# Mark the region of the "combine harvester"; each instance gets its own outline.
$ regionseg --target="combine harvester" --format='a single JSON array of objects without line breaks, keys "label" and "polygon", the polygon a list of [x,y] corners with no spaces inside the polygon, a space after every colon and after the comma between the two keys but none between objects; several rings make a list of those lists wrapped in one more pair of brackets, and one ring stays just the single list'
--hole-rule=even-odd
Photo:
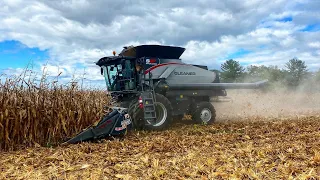
[{"label": "combine harvester", "polygon": [[254,83],[221,83],[218,74],[209,70],[206,66],[183,63],[180,58],[186,48],[169,46],[153,45],[142,45],[134,47],[125,47],[119,55],[113,52],[114,56],[104,57],[99,60],[96,64],[101,67],[101,75],[104,76],[108,90],[112,97],[113,101],[117,104],[116,107],[112,107],[110,112],[103,116],[100,122],[96,125],[89,128],[67,141],[66,143],[74,143],[105,138],[111,136],[124,135],[129,129],[163,130],[169,127],[174,118],[178,118],[182,119],[185,114],[191,115],[194,122],[204,124],[211,124],[215,121],[216,115],[215,109],[210,99],[221,96],[227,96],[226,89],[256,89],[261,87],[267,83],[267,80]]}]

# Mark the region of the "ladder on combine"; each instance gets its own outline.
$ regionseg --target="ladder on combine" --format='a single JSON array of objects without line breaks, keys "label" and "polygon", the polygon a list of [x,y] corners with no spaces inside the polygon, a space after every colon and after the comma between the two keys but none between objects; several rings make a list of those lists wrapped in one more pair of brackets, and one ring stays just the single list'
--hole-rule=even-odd
[{"label": "ladder on combine", "polygon": [[153,81],[151,75],[151,73],[149,72],[147,77],[145,73],[143,73],[143,78],[141,79],[145,82],[149,82],[149,86],[145,87],[142,87],[142,91],[141,96],[143,102],[144,108],[144,117],[145,125],[148,126],[152,125],[152,124],[156,123],[157,116],[154,102],[156,101],[154,88],[153,85]]},{"label": "ladder on combine", "polygon": [[143,92],[141,95],[144,107],[144,115],[145,125],[150,125],[156,122],[156,112],[154,102],[153,94],[150,92]]}]

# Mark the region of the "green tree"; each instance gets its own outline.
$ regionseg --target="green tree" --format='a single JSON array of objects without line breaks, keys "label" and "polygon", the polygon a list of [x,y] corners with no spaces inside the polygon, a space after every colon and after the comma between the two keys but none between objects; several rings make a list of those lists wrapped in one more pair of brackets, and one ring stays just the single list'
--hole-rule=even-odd
[{"label": "green tree", "polygon": [[269,66],[268,69],[268,79],[273,82],[283,82],[285,79],[285,71],[281,69],[280,69],[276,66]]},{"label": "green tree", "polygon": [[248,77],[247,78],[251,80],[249,81],[255,81],[261,79],[259,80],[264,79],[268,77],[266,77],[267,67],[263,65],[261,66],[251,65],[247,67],[247,73]]},{"label": "green tree", "polygon": [[278,66],[268,66],[268,67],[263,65],[261,66],[259,66],[251,65],[247,67],[248,74],[248,78],[253,81],[261,80],[264,79],[268,79],[270,83],[277,82],[281,82],[284,80],[285,76],[285,72],[277,67]]},{"label": "green tree", "polygon": [[296,58],[294,58],[290,60],[285,64],[285,66],[287,70],[287,77],[288,85],[293,86],[295,87],[299,85],[306,76],[308,73],[307,67],[305,64],[305,62]]},{"label": "green tree", "polygon": [[222,69],[221,76],[222,80],[225,82],[231,82],[240,81],[242,80],[244,76],[245,68],[241,66],[239,62],[232,59],[231,59],[229,60],[228,60],[224,63],[221,66],[221,71]]}]

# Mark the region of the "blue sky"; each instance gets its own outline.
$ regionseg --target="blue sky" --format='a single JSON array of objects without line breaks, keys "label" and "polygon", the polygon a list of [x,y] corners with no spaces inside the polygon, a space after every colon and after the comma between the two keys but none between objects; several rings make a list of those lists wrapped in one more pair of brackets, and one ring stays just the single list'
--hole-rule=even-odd
[{"label": "blue sky", "polygon": [[53,76],[62,73],[61,78],[63,82],[67,82],[74,78],[82,77],[85,70],[86,83],[100,83],[104,79],[95,63],[100,57],[112,55],[112,50],[121,51],[123,46],[145,44],[156,44],[175,45],[185,47],[186,51],[181,58],[187,63],[202,64],[217,69],[227,59],[235,59],[245,66],[250,65],[278,65],[281,69],[289,59],[296,57],[306,62],[310,70],[317,71],[320,67],[320,1],[304,0],[296,0],[290,1],[282,0],[272,1],[268,0],[246,1],[220,1],[204,0],[199,2],[195,1],[187,1],[177,4],[170,0],[165,0],[160,4],[154,4],[150,1],[145,0],[138,4],[132,2],[117,0],[105,1],[101,0],[93,1],[43,1],[31,0],[27,2],[16,0],[2,0],[0,4],[0,73],[17,74],[30,62],[34,62],[35,71],[41,72],[47,62],[46,71]]},{"label": "blue sky", "polygon": [[315,32],[320,31],[320,24],[308,24],[310,25],[306,25],[302,30],[301,28],[301,31],[306,32]]},{"label": "blue sky", "polygon": [[0,42],[0,59],[1,63],[0,65],[0,69],[15,68],[23,68],[27,66],[31,63],[35,64],[43,62],[49,58],[48,51],[46,50],[41,50],[38,48],[30,48],[18,41],[12,40],[8,40]]}]

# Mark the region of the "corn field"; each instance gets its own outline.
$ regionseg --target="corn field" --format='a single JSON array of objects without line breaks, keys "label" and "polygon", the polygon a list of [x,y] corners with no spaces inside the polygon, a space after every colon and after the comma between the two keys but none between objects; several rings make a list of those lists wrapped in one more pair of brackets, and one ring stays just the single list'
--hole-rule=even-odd
[{"label": "corn field", "polygon": [[106,93],[98,90],[85,90],[73,84],[65,86],[58,86],[56,82],[45,83],[41,80],[37,87],[32,79],[26,80],[24,76],[15,78],[8,78],[0,83],[0,179],[320,179],[320,93],[311,94],[301,93],[294,94],[284,93],[246,93],[239,91],[230,94],[236,101],[225,104],[215,104],[218,113],[217,122],[210,126],[196,125],[180,123],[174,124],[166,131],[156,132],[134,131],[129,133],[124,140],[103,140],[99,143],[88,143],[74,144],[66,146],[46,147],[59,144],[69,137],[73,136],[83,129],[100,119],[103,113],[103,107],[110,102]]},{"label": "corn field", "polygon": [[103,108],[108,102],[108,97],[106,92],[97,90],[86,90],[79,88],[76,84],[64,85],[57,85],[56,81],[48,82],[45,81],[45,76],[43,76],[38,85],[35,85],[35,80],[31,78],[27,79],[25,74],[18,77],[10,77],[0,81],[0,151],[7,150],[14,150],[23,147],[29,147],[37,145],[48,146],[61,142],[67,138],[74,135],[83,129],[87,127],[100,118],[103,112]]}]

